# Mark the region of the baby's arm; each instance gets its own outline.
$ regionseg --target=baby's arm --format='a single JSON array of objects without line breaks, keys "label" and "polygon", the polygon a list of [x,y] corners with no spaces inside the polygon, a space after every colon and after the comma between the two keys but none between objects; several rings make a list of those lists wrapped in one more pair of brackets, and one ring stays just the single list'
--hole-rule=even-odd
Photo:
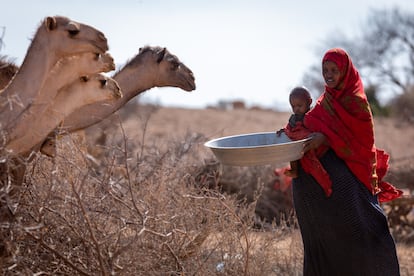
[{"label": "baby's arm", "polygon": [[283,128],[276,131],[277,138],[278,137],[283,133],[285,132],[285,129]]}]

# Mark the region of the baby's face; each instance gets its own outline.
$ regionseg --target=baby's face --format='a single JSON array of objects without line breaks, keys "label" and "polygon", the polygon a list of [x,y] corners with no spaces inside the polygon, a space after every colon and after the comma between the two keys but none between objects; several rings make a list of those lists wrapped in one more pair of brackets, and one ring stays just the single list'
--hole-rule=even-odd
[{"label": "baby's face", "polygon": [[298,115],[302,115],[306,113],[309,109],[309,104],[307,100],[302,97],[290,97],[290,104],[293,112]]}]

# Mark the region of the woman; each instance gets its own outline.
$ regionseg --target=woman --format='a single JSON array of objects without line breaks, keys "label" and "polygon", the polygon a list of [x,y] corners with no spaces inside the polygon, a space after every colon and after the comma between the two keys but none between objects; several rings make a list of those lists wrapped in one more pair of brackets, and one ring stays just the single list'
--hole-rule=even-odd
[{"label": "woman", "polygon": [[388,168],[388,154],[375,148],[373,122],[372,115],[359,74],[345,50],[336,48],[327,51],[322,60],[322,72],[326,83],[324,92],[318,100],[314,108],[305,115],[304,124],[312,132],[310,141],[305,144],[304,150],[317,149],[321,153],[320,162],[329,175],[332,185],[332,194],[327,198],[319,183],[300,166],[297,178],[293,179],[293,198],[304,246],[304,275],[365,275],[384,275],[388,276],[399,275],[399,267],[394,240],[390,234],[386,218],[378,202],[391,200],[400,196],[402,192],[382,180]]}]

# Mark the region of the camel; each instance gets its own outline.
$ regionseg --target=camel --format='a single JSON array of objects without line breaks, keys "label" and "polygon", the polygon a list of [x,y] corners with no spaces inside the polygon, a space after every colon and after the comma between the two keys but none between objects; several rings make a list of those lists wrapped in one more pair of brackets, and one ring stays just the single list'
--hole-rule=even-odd
[{"label": "camel", "polygon": [[31,122],[30,129],[20,138],[11,140],[6,146],[6,150],[16,155],[24,156],[29,152],[37,145],[44,141],[47,135],[69,114],[76,111],[79,106],[87,105],[99,101],[109,101],[121,98],[122,93],[116,81],[101,74],[96,74],[89,77],[83,77],[64,88],[59,92],[54,100],[54,105],[50,106],[43,114]]},{"label": "camel", "polygon": [[32,122],[41,117],[45,120],[49,119],[43,115],[43,112],[49,108],[57,105],[55,98],[59,90],[64,86],[71,83],[80,77],[102,72],[107,72],[115,69],[115,65],[113,59],[108,52],[102,55],[90,52],[86,52],[78,55],[63,58],[58,61],[47,77],[44,85],[37,96],[34,98],[32,103],[28,106],[23,114],[13,123],[13,127],[6,139],[8,141],[14,140],[19,138],[32,128]]},{"label": "camel", "polygon": [[[28,161],[32,157],[29,155],[32,151],[34,146],[44,140],[48,133],[56,127],[66,115],[74,111],[79,104],[89,104],[95,101],[109,100],[123,96],[117,83],[112,79],[100,74],[96,74],[89,77],[82,77],[77,81],[66,87],[57,95],[55,109],[51,109],[45,114],[46,118],[40,117],[30,125],[30,129],[24,136],[19,139],[14,140],[7,144],[5,150],[8,154],[2,156],[3,161],[0,165],[0,220],[12,220],[15,209],[14,203],[20,192],[21,184],[23,183]],[[0,247],[2,246],[0,240]]]},{"label": "camel", "polygon": [[77,54],[85,52],[95,52],[101,54],[105,53],[108,49],[107,41],[103,33],[90,26],[77,22],[73,21],[68,18],[60,16],[46,17],[38,28],[24,59],[20,69],[11,81],[0,93],[0,129],[5,130],[13,126],[9,125],[24,111],[41,89],[50,71],[57,62],[63,57]]},{"label": "camel", "polygon": [[[73,21],[66,17],[56,16],[45,18],[39,27],[26,54],[21,67],[13,77],[0,92],[0,133],[3,140],[0,144],[1,153],[0,174],[0,219],[9,218],[13,213],[14,200],[19,196],[20,185],[23,183],[27,162],[30,158],[30,154],[65,117],[76,110],[79,105],[86,105],[98,101],[107,101],[121,96],[120,88],[115,80],[94,72],[109,71],[115,69],[112,57],[105,53],[108,49],[107,41],[103,33],[90,26]],[[15,139],[9,140],[8,134],[14,131]],[[78,78],[85,73],[93,75]],[[2,76],[7,75],[2,71]],[[0,241],[0,247],[4,246]]]},{"label": "camel", "polygon": [[[59,132],[72,132],[84,129],[99,122],[112,114],[118,110],[130,100],[136,96],[154,87],[177,87],[189,92],[195,89],[195,81],[194,76],[191,70],[165,48],[157,46],[146,46],[139,49],[139,53],[132,59],[120,70],[113,76],[120,86],[123,94],[122,98],[109,102],[97,102],[80,108],[75,112],[66,117],[60,126]],[[42,153],[53,157],[55,152],[54,148],[55,146],[54,135],[51,135],[44,143],[41,149]]]}]

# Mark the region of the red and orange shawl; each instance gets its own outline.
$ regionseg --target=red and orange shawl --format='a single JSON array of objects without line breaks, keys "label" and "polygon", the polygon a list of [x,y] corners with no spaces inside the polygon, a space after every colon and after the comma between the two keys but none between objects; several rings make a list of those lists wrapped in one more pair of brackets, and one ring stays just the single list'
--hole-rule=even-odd
[{"label": "red and orange shawl", "polygon": [[[316,150],[308,150],[300,160],[301,165],[303,169],[306,173],[311,174],[317,181],[324,191],[326,196],[329,197],[332,193],[332,183],[329,175],[323,167],[318,158],[327,150],[323,147],[320,147]],[[290,121],[284,129],[287,136],[293,140],[298,140],[303,139],[309,136],[312,132],[304,126],[303,121],[297,121],[293,127],[290,123]]]},{"label": "red and orange shawl", "polygon": [[380,202],[389,201],[398,197],[403,193],[389,183],[382,180],[388,170],[388,166],[389,155],[382,150],[376,148],[374,142],[374,128],[372,114],[363,86],[362,81],[348,54],[343,49],[335,48],[326,52],[322,62],[331,61],[335,63],[344,75],[341,85],[334,89],[325,85],[325,91],[317,101],[315,107],[306,114],[304,121],[305,126],[313,132],[321,132],[326,136],[330,146],[340,158],[344,160],[348,167],[353,173],[373,194],[377,194]]}]

